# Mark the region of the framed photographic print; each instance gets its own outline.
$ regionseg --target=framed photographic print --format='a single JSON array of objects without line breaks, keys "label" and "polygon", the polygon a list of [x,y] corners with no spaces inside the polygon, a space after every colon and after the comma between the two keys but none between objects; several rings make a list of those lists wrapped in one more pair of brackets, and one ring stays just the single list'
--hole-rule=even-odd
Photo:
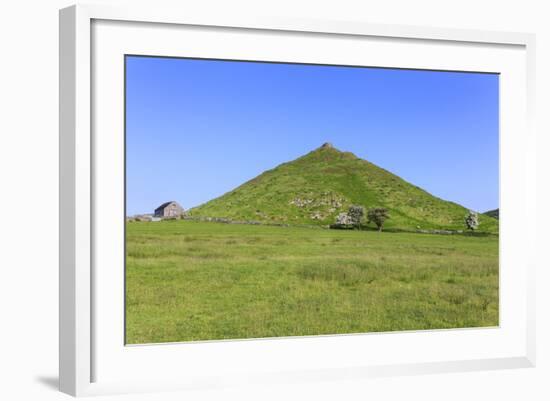
[{"label": "framed photographic print", "polygon": [[229,386],[250,383],[299,381],[533,366],[535,354],[532,231],[524,229],[534,214],[534,135],[529,124],[532,107],[534,40],[532,35],[379,25],[365,23],[258,18],[254,20],[135,9],[77,6],[60,11],[60,178],[61,182],[60,341],[60,390],[75,395]]}]

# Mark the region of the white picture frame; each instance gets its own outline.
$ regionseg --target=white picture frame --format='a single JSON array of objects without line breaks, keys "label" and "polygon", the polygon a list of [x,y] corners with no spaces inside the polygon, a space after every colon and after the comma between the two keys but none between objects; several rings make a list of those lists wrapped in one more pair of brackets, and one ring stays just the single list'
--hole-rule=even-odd
[{"label": "white picture frame", "polygon": [[[533,229],[513,230],[522,221],[534,222],[535,208],[535,135],[532,125],[534,78],[534,36],[530,34],[368,24],[356,21],[295,20],[288,18],[262,18],[246,19],[215,15],[187,15],[184,9],[169,10],[80,5],[60,10],[60,390],[74,396],[125,392],[207,388],[264,382],[275,383],[424,373],[529,367],[535,364],[534,273],[535,267]],[[352,46],[368,46],[371,59],[362,59],[364,53],[356,53],[356,63],[390,67],[497,72],[503,75],[501,98],[501,325],[497,328],[373,334],[172,344],[126,347],[120,338],[124,322],[120,321],[123,278],[120,273],[120,209],[106,212],[101,194],[122,190],[120,160],[121,86],[120,54],[177,55],[219,54],[224,57],[327,62],[330,57],[338,57],[353,65]],[[176,35],[190,35],[201,44],[201,49],[185,48],[181,39],[165,40]],[[105,272],[100,269],[111,263],[119,267]],[[111,132],[114,143],[98,132]],[[101,244],[119,244],[109,251]],[[303,54],[298,49],[312,48]]]}]

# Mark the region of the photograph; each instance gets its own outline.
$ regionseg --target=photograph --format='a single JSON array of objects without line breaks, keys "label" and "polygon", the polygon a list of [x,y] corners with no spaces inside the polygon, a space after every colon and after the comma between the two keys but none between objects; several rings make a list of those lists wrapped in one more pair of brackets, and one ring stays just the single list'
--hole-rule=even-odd
[{"label": "photograph", "polygon": [[499,327],[499,73],[444,71],[353,65],[333,65],[264,61],[125,55],[125,156],[125,344],[138,344],[476,328]]}]

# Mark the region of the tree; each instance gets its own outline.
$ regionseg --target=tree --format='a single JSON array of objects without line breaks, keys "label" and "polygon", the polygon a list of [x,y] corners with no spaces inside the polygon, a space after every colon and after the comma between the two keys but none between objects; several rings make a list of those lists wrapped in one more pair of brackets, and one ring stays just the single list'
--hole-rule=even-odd
[{"label": "tree", "polygon": [[367,215],[367,220],[368,218],[367,224],[374,223],[377,227],[379,232],[381,232],[385,221],[391,217],[388,214],[388,210],[385,208],[371,208],[370,210],[369,208]]},{"label": "tree", "polygon": [[464,219],[467,229],[472,230],[472,231],[477,229],[479,225],[478,215],[477,213],[473,211],[469,211],[469,212],[465,217]]},{"label": "tree", "polygon": [[351,222],[352,225],[357,228],[360,228],[362,223],[363,223],[365,214],[365,210],[363,206],[353,205],[349,207],[348,213],[347,213],[350,218]]}]

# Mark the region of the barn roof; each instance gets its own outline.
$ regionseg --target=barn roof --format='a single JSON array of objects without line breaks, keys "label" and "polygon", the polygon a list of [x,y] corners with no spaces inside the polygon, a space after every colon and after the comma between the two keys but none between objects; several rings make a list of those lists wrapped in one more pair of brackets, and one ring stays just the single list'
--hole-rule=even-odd
[{"label": "barn roof", "polygon": [[162,204],[154,210],[156,210],[163,209],[169,205],[173,203],[177,203],[175,204],[179,206],[179,204],[177,202],[173,201],[169,201],[167,202],[166,202]]}]

